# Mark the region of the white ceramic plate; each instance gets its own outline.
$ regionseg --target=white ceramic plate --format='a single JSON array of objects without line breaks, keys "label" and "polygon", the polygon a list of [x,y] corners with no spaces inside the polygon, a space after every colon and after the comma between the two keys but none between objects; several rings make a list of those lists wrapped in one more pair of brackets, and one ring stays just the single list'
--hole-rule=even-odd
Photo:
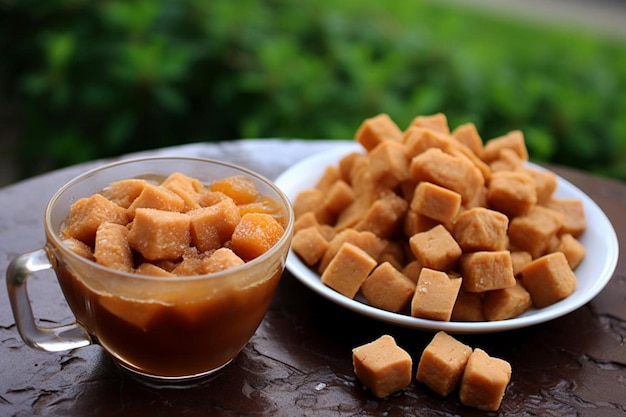
[{"label": "white ceramic plate", "polygon": [[[408,315],[390,312],[370,306],[362,298],[350,299],[322,284],[319,275],[300,260],[295,253],[290,252],[287,262],[287,269],[301,282],[320,295],[339,305],[371,318],[406,327],[436,331],[441,330],[452,333],[483,333],[496,332],[520,328],[548,321],[564,315],[584,305],[596,296],[605,286],[613,275],[618,260],[618,241],[614,230],[609,220],[597,204],[579,189],[559,176],[558,187],[554,195],[561,198],[575,198],[583,201],[587,222],[587,229],[579,239],[587,249],[585,258],[575,271],[578,282],[575,292],[567,298],[550,306],[540,309],[532,309],[517,318],[491,322],[445,322],[416,318]],[[292,201],[300,191],[314,186],[327,166],[335,165],[346,153],[363,150],[356,142],[352,143],[338,142],[337,146],[327,151],[313,155],[292,166],[277,178],[275,182]],[[528,163],[534,168],[543,169],[535,165]]]}]

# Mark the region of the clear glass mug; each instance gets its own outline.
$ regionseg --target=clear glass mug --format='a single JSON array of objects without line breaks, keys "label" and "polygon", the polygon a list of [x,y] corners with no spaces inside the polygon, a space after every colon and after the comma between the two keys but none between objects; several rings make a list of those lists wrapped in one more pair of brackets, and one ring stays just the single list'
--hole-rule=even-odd
[{"label": "clear glass mug", "polygon": [[[6,276],[9,296],[18,331],[27,345],[38,349],[53,352],[78,348],[96,343],[102,346],[119,365],[145,381],[157,385],[179,385],[200,380],[228,364],[247,343],[263,320],[283,271],[293,232],[294,214],[288,198],[269,180],[246,169],[216,161],[193,158],[155,157],[118,162],[89,171],[66,184],[49,200],[44,217],[46,243],[43,248],[17,257],[10,264]],[[71,204],[80,198],[93,195],[111,183],[123,179],[154,176],[164,178],[174,172],[179,172],[207,183],[233,175],[243,175],[253,180],[261,194],[276,201],[284,214],[282,221],[285,231],[282,237],[269,251],[239,267],[217,273],[187,277],[156,277],[123,272],[107,268],[76,254],[63,243],[58,231],[68,215]],[[51,328],[36,325],[27,291],[27,281],[32,274],[47,269],[54,270],[66,300],[76,319],[73,323]]]}]

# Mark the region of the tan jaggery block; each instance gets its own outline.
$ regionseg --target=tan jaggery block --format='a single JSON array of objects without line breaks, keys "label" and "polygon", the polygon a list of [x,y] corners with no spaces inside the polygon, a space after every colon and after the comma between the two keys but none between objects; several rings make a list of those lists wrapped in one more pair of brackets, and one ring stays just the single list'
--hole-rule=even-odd
[{"label": "tan jaggery block", "polygon": [[295,217],[299,218],[307,212],[312,212],[319,223],[326,224],[330,224],[334,219],[333,214],[328,211],[325,204],[325,195],[320,189],[310,188],[299,192],[294,200],[292,205]]},{"label": "tan jaggery block", "polygon": [[100,224],[104,222],[118,223],[123,225],[127,224],[129,219],[126,209],[110,201],[100,194],[95,194],[87,198],[82,198],[73,203],[63,230],[63,237],[72,237],[90,245],[94,242],[96,231]]},{"label": "tan jaggery block", "polygon": [[443,223],[450,223],[455,219],[459,212],[462,198],[460,194],[440,186],[427,182],[420,182],[416,188],[414,195],[411,201],[410,209],[422,215],[439,221]]},{"label": "tan jaggery block", "polygon": [[492,174],[487,188],[487,198],[489,206],[512,217],[521,215],[529,211],[537,202],[535,183],[532,177],[524,171],[503,171],[501,172],[496,172]]},{"label": "tan jaggery block", "polygon": [[577,285],[577,280],[575,275],[569,265],[565,254],[561,252],[555,252],[536,259],[521,270],[522,283],[531,296],[534,307],[541,308],[551,305],[567,297],[573,293]]},{"label": "tan jaggery block", "polygon": [[216,192],[221,192],[225,194],[229,197],[238,205],[253,203],[260,197],[260,193],[253,179],[243,175],[231,175],[231,176],[218,179],[208,185],[208,190]]},{"label": "tan jaggery block", "polygon": [[466,123],[456,127],[451,133],[459,142],[463,144],[473,152],[476,156],[481,157],[482,153],[483,145],[483,141],[474,123]]},{"label": "tan jaggery block", "polygon": [[133,255],[128,239],[128,228],[124,225],[107,222],[102,222],[96,231],[94,247],[94,259],[99,264],[114,269],[125,272],[132,272],[134,266]]},{"label": "tan jaggery block", "polygon": [[525,161],[512,149],[505,148],[500,151],[499,158],[493,161],[489,165],[491,172],[510,171],[514,171],[520,169],[523,165]]},{"label": "tan jaggery block", "polygon": [[363,159],[367,160],[367,158],[364,154],[357,152],[351,152],[341,158],[338,162],[338,168],[339,174],[341,179],[351,185],[351,174],[352,168],[356,160]]},{"label": "tan jaggery block", "polygon": [[102,195],[109,200],[127,209],[133,201],[140,195],[148,181],[141,179],[125,179],[123,180],[117,181],[110,184],[101,191]]},{"label": "tan jaggery block", "polygon": [[414,317],[440,321],[450,321],[453,308],[462,283],[463,278],[451,278],[444,272],[438,271],[428,268],[422,268],[411,303],[411,315]]},{"label": "tan jaggery block", "polygon": [[511,257],[513,268],[513,272],[516,277],[519,274],[521,270],[533,260],[532,256],[529,252],[523,251],[517,251],[513,250],[515,251],[511,251]]},{"label": "tan jaggery block", "polygon": [[383,141],[368,153],[370,173],[373,181],[386,188],[395,188],[397,185],[410,178],[409,167],[409,158],[404,147],[400,142],[394,141]]},{"label": "tan jaggery block", "polygon": [[130,216],[134,216],[137,209],[140,208],[151,208],[163,211],[182,212],[185,210],[185,201],[179,196],[172,191],[162,186],[147,183],[140,195],[134,200],[128,208],[128,212]]},{"label": "tan jaggery block", "polygon": [[200,180],[188,176],[179,172],[176,172],[169,175],[160,185],[170,190],[179,196],[185,202],[184,212],[199,208],[201,207],[199,200],[201,195],[205,192],[205,185]]},{"label": "tan jaggery block", "polygon": [[410,169],[411,176],[414,181],[428,181],[459,193],[462,197],[463,202],[470,201],[476,198],[476,194],[484,187],[485,180],[480,170],[473,165],[470,160],[461,156],[447,154],[436,148],[432,148],[416,156],[411,160]]},{"label": "tan jaggery block", "polygon": [[482,305],[484,296],[484,293],[474,293],[466,291],[462,285],[454,306],[451,317],[451,321],[474,322],[485,321],[485,317],[483,313]]},{"label": "tan jaggery block", "polygon": [[569,266],[573,270],[577,269],[576,268],[584,258],[586,254],[586,249],[584,245],[569,233],[567,233],[560,236],[559,243],[555,250],[564,253],[568,261]]},{"label": "tan jaggery block", "polygon": [[506,288],[497,290],[487,291],[484,296],[483,303],[483,312],[486,319],[492,321],[505,320],[517,317],[529,309],[532,305],[532,301],[530,295],[518,280],[513,287]]},{"label": "tan jaggery block", "polygon": [[500,406],[506,390],[511,378],[512,369],[509,363],[501,359],[489,356],[486,352],[479,348],[475,348],[469,358],[466,364],[461,381],[459,395],[461,403],[467,406],[486,411],[497,411]]},{"label": "tan jaggery block", "polygon": [[538,204],[544,204],[551,199],[558,185],[557,178],[553,172],[540,170],[531,167],[523,166],[517,169],[527,173],[534,179]]},{"label": "tan jaggery block", "polygon": [[444,397],[450,394],[460,383],[467,362],[472,352],[472,348],[464,344],[443,331],[438,331],[431,341],[426,347],[421,355],[416,374],[416,380],[423,383],[436,393]]},{"label": "tan jaggery block", "polygon": [[304,260],[307,265],[312,266],[316,264],[322,257],[328,248],[329,247],[329,243],[321,233],[318,227],[312,226],[310,227],[298,230],[293,236],[292,241],[292,250]]},{"label": "tan jaggery block", "polygon": [[324,170],[321,176],[317,182],[314,188],[326,193],[337,181],[342,180],[340,172],[338,166],[332,165],[328,165]]},{"label": "tan jaggery block", "polygon": [[508,228],[509,220],[507,216],[497,211],[482,207],[477,207],[466,210],[459,214],[455,222],[452,234],[459,245],[464,252],[488,250],[505,250],[508,246]]},{"label": "tan jaggery block", "polygon": [[499,158],[501,153],[504,149],[512,149],[522,160],[527,161],[528,159],[528,152],[525,143],[522,131],[518,130],[514,130],[504,135],[487,141],[483,147],[482,157],[483,161],[489,164]]},{"label": "tan jaggery block", "polygon": [[410,355],[403,349],[397,345],[395,339],[388,335],[384,335],[374,341],[355,348],[352,350],[353,367],[356,375],[361,382],[378,398],[383,398],[402,390],[410,384],[412,379],[412,360]]},{"label": "tan jaggery block", "polygon": [[228,198],[221,201],[211,206],[199,208],[188,212],[190,219],[190,230],[192,244],[201,252],[211,251],[219,248],[225,243],[230,240],[235,229],[241,218],[239,209],[232,199]]},{"label": "tan jaggery block", "polygon": [[237,267],[243,265],[245,262],[236,254],[230,248],[222,247],[213,252],[210,256],[204,259],[200,269],[201,273],[206,274],[218,272]]},{"label": "tan jaggery block", "polygon": [[450,132],[447,117],[444,113],[437,113],[430,115],[418,115],[411,121],[410,126],[421,127],[431,129],[435,131],[447,134],[451,133]]},{"label": "tan jaggery block", "polygon": [[466,290],[470,292],[481,292],[511,287],[515,285],[515,280],[510,252],[507,250],[499,251],[480,251],[463,254],[460,259],[460,271],[463,278],[463,285]]},{"label": "tan jaggery block", "polygon": [[321,273],[323,272],[345,242],[350,243],[365,251],[368,255],[374,259],[378,259],[386,243],[383,241],[373,233],[368,231],[357,231],[353,229],[347,229],[338,233],[329,241],[329,245],[320,262],[317,270]]},{"label": "tan jaggery block", "polygon": [[405,276],[388,262],[384,262],[375,268],[363,283],[361,287],[364,296],[370,305],[385,310],[393,312],[398,312],[402,310],[406,307],[413,296],[415,288],[415,283]]},{"label": "tan jaggery block", "polygon": [[357,231],[370,231],[381,238],[389,238],[397,234],[400,230],[403,222],[404,216],[408,209],[409,203],[401,197],[391,191],[385,194],[375,201],[366,212],[364,216],[354,227]]},{"label": "tan jaggery block", "polygon": [[93,261],[94,257],[93,252],[91,247],[83,242],[77,239],[69,237],[71,238],[63,238],[63,244],[75,253],[89,260]]},{"label": "tan jaggery block", "polygon": [[405,265],[401,272],[412,281],[415,285],[419,279],[419,276],[423,267],[420,261],[414,259]]},{"label": "tan jaggery block", "polygon": [[187,214],[150,208],[136,208],[135,218],[129,231],[128,238],[131,248],[137,251],[148,260],[168,259],[169,260],[180,258],[183,254],[186,248],[190,246],[191,241],[190,226],[190,218]]},{"label": "tan jaggery block", "polygon": [[363,250],[350,243],[344,242],[337,253],[330,262],[324,271],[321,276],[321,280],[324,284],[347,297],[352,299],[359,290],[362,284],[377,264],[376,260],[369,255]]},{"label": "tan jaggery block", "polygon": [[139,274],[160,277],[173,277],[176,275],[154,264],[148,262],[144,262],[135,269],[135,273]]},{"label": "tan jaggery block", "polygon": [[557,211],[563,213],[563,223],[559,233],[566,233],[570,234],[574,237],[579,237],[586,229],[587,225],[584,206],[582,200],[577,199],[555,198],[551,198],[544,206]]},{"label": "tan jaggery block", "polygon": [[193,248],[186,248],[182,256],[182,260],[179,262],[177,264],[171,272],[177,276],[189,276],[202,274],[204,272],[201,271],[204,258]]},{"label": "tan jaggery block", "polygon": [[390,240],[385,240],[383,248],[380,254],[376,259],[379,265],[385,262],[388,262],[395,268],[399,271],[403,269],[403,268],[406,263],[405,248],[403,242]]},{"label": "tan jaggery block", "polygon": [[356,198],[356,196],[349,184],[342,180],[337,180],[334,184],[328,187],[326,195],[324,199],[324,205],[327,210],[332,213],[338,213],[342,211],[352,204]]},{"label": "tan jaggery block", "polygon": [[542,206],[536,205],[524,215],[513,218],[509,224],[509,231],[508,233],[511,245],[517,249],[529,252],[534,259],[544,254],[552,238],[557,234],[561,227],[563,222],[563,214],[557,211]]},{"label": "tan jaggery block", "polygon": [[462,251],[460,247],[449,232],[447,231],[443,225],[438,225],[428,231],[415,234],[409,240],[409,244],[412,252],[421,263],[425,267],[441,271],[446,271],[454,264],[461,255]]},{"label": "tan jaggery block", "polygon": [[427,231],[440,224],[440,222],[434,219],[425,216],[414,211],[409,209],[405,215],[402,230],[405,236],[410,237],[418,233]]},{"label": "tan jaggery block", "polygon": [[355,135],[355,140],[363,146],[363,148],[369,151],[373,149],[380,143],[387,140],[396,141],[401,141],[403,134],[399,127],[396,124],[389,116],[388,114],[382,113],[373,117],[365,119],[359,127]]}]

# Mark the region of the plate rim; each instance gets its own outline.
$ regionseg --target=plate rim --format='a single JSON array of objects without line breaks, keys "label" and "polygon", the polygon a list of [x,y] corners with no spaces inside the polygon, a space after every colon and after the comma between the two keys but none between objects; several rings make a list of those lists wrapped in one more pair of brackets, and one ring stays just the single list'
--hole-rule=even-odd
[{"label": "plate rim", "polygon": [[[564,191],[579,195],[584,204],[586,217],[590,208],[595,220],[603,225],[603,235],[606,239],[608,251],[604,262],[598,273],[598,278],[584,294],[578,294],[576,298],[569,297],[541,310],[532,309],[524,315],[508,320],[476,322],[438,321],[418,318],[405,314],[386,311],[354,299],[348,298],[320,282],[320,275],[312,270],[290,249],[286,264],[288,271],[309,289],[330,301],[356,313],[384,322],[408,328],[435,331],[445,331],[451,333],[489,333],[506,331],[531,326],[553,320],[570,313],[588,303],[600,293],[614,275],[619,255],[619,244],[615,230],[609,218],[593,199],[573,184],[555,173],[558,183],[556,193],[560,194]],[[282,189],[291,201],[295,196],[291,191],[292,177],[308,166],[317,166],[324,162],[324,168],[338,160],[350,152],[365,152],[358,142],[337,141],[337,144],[327,150],[315,153],[299,161],[281,173],[274,181],[277,186]],[[527,166],[544,171],[550,170],[531,162],[527,162]],[[587,217],[587,227],[589,228],[589,217]]]}]

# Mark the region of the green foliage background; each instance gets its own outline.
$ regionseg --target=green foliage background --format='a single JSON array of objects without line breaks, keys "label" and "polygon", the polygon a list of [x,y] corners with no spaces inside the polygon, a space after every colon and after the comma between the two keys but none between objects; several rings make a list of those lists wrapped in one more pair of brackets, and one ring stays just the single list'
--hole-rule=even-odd
[{"label": "green foliage background", "polygon": [[18,153],[24,176],[33,175],[37,160],[46,158],[52,168],[143,149],[193,142],[260,137],[351,138],[362,119],[385,111],[403,128],[415,115],[445,112],[452,126],[473,121],[485,140],[518,128],[524,131],[532,158],[571,166],[626,180],[626,45],[577,32],[544,28],[495,18],[426,1],[324,0],[134,0],[59,0],[36,1],[0,0],[0,98],[19,110],[21,131]]}]

